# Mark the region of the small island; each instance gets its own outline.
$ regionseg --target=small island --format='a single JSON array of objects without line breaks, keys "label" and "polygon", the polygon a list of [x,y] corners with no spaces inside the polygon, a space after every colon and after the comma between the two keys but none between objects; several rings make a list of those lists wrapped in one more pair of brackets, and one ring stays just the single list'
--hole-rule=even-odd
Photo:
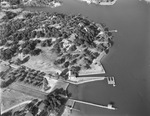
[{"label": "small island", "polygon": [[[56,12],[52,13],[40,11],[30,12],[32,11],[19,10],[17,9],[13,10],[7,9],[3,9],[0,13],[0,68],[1,84],[0,82],[2,97],[2,114],[9,113],[13,116],[23,115],[27,116],[31,115],[32,116],[43,116],[55,115],[53,116],[61,115],[67,108],[66,104],[71,97],[71,93],[67,92],[67,88],[69,84],[77,84],[84,83],[83,81],[88,79],[86,78],[78,78],[83,75],[96,74],[106,73],[101,63],[101,59],[108,53],[110,48],[113,44],[113,36],[112,32],[116,32],[114,30],[110,30],[105,24],[101,23],[96,23],[81,15],[82,14],[70,15]],[[105,77],[100,78],[98,77],[92,77],[91,80],[104,80]],[[98,106],[103,108],[114,109],[111,104],[107,106]],[[71,100],[76,102],[87,103],[82,101],[76,100]]]},{"label": "small island", "polygon": [[[144,0],[145,2],[150,3],[150,0]],[[141,1],[143,0],[138,0]]]},{"label": "small island", "polygon": [[79,0],[85,2],[89,4],[93,4],[92,3],[94,4],[101,5],[114,5],[115,4],[117,0]]}]

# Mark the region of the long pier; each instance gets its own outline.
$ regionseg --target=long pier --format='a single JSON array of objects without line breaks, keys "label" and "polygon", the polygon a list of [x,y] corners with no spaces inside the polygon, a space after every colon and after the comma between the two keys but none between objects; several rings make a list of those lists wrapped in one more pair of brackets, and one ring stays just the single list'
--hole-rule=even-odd
[{"label": "long pier", "polygon": [[78,77],[80,78],[72,77],[74,78],[70,78],[70,80],[64,80],[64,82],[67,82],[71,84],[77,85],[86,83],[96,81],[101,81],[105,79],[107,79],[107,83],[110,85],[116,86],[114,77]]},{"label": "long pier", "polygon": [[118,30],[109,30],[109,32],[118,32]]},{"label": "long pier", "polygon": [[78,78],[74,77],[73,79],[69,80],[65,80],[65,82],[69,82],[68,83],[77,85],[86,83],[96,81],[104,80],[104,79],[108,77],[80,77]]},{"label": "long pier", "polygon": [[101,108],[113,110],[117,110],[118,109],[114,107],[110,104],[107,105],[107,106],[95,104],[93,103],[83,101],[74,99],[70,99],[68,100],[73,100],[75,102],[84,104],[93,106]]}]

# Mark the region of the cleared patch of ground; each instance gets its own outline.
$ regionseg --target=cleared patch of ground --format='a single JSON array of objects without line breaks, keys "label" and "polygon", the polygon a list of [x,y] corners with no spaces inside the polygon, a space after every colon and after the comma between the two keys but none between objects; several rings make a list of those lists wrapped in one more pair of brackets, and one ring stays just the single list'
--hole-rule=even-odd
[{"label": "cleared patch of ground", "polygon": [[0,20],[6,15],[5,12],[0,12]]},{"label": "cleared patch of ground", "polygon": [[3,89],[3,91],[1,88],[1,93],[2,91],[1,96],[1,109],[2,111],[7,109],[15,105],[24,101],[33,99],[33,97],[29,96],[14,90],[7,89]]},{"label": "cleared patch of ground", "polygon": [[19,91],[17,92],[23,93],[30,96],[41,99],[45,98],[45,95],[48,95],[46,93],[41,91],[37,89],[32,88],[18,83],[14,83],[12,84],[8,87],[12,90]]},{"label": "cleared patch of ground", "polygon": [[0,64],[0,72],[5,71],[9,69],[9,66],[5,65],[2,61]]},{"label": "cleared patch of ground", "polygon": [[33,69],[42,71],[44,72],[53,74],[54,72],[54,74],[58,72],[61,72],[61,69],[60,68],[55,66],[54,64],[53,66],[53,62],[56,60],[57,56],[55,53],[51,53],[48,49],[46,51],[46,47],[41,54],[37,56],[33,56],[29,58],[31,59],[23,65]]}]

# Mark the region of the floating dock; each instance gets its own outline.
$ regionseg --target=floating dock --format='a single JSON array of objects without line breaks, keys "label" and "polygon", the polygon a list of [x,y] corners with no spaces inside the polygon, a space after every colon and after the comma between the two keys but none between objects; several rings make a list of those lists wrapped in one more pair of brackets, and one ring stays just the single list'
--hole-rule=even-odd
[{"label": "floating dock", "polygon": [[114,77],[107,77],[107,80],[108,84],[115,86],[116,86],[115,80]]}]

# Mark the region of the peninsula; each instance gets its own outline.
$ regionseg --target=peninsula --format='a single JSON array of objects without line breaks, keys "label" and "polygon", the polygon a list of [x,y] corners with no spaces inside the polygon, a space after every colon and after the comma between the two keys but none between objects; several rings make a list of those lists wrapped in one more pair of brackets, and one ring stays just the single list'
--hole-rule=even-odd
[{"label": "peninsula", "polygon": [[[90,82],[85,78],[81,78],[78,76],[89,74],[95,74],[106,73],[101,63],[101,59],[109,52],[109,48],[113,45],[113,38],[112,31],[108,29],[105,24],[99,24],[89,20],[80,14],[74,15],[68,15],[61,13],[52,13],[40,11],[33,12],[29,11],[21,10],[10,10],[2,9],[1,13],[0,22],[0,64],[1,88],[2,98],[1,103],[2,101],[3,108],[2,112],[6,113],[10,113],[14,116],[22,115],[29,116],[27,115],[36,116],[34,115],[43,116],[53,115],[55,116],[60,115],[63,113],[66,103],[71,96],[71,94],[67,90],[69,83],[77,84],[81,84],[85,82]],[[106,78],[104,77],[99,78],[93,77],[92,81],[100,80],[104,80]],[[84,103],[84,102],[77,100],[73,100],[76,102]],[[17,105],[20,104],[19,107],[13,107]],[[105,108],[107,106],[101,106]],[[91,103],[86,103],[87,104],[93,104]]]}]

